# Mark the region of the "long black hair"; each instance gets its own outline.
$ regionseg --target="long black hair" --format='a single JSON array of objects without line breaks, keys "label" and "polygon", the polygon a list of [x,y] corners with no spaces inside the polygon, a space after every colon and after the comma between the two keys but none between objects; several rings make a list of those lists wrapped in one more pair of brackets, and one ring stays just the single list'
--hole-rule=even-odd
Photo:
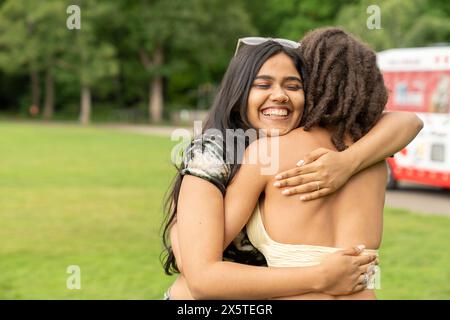
[{"label": "long black hair", "polygon": [[[284,53],[291,58],[303,81],[305,82],[303,63],[298,51],[283,46],[274,41],[268,41],[262,44],[254,46],[245,46],[240,49],[238,53],[230,62],[221,83],[219,91],[216,96],[203,127],[203,132],[209,129],[214,129],[225,137],[227,129],[240,129],[245,130],[253,128],[249,122],[247,116],[247,103],[250,90],[259,70],[266,61],[271,57],[279,53]],[[165,217],[163,223],[163,232],[162,236],[163,240],[164,250],[162,254],[162,262],[164,267],[165,273],[169,275],[179,272],[170,242],[169,232],[171,225],[175,222],[178,206],[178,202],[179,194],[183,177],[180,173],[182,168],[177,168],[177,173],[165,197],[164,206]],[[230,174],[228,181],[231,181],[239,168],[239,163],[231,163]],[[224,150],[228,150],[226,145]]]}]

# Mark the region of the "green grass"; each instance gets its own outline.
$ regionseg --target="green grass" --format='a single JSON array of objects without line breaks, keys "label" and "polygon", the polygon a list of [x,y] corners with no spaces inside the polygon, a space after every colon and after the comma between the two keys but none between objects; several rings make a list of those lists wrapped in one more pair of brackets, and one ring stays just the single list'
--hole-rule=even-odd
[{"label": "green grass", "polygon": [[[53,298],[70,299],[116,298],[131,299],[159,299],[172,280],[164,275],[158,259],[161,248],[159,229],[162,216],[162,198],[174,172],[170,160],[170,151],[173,144],[170,139],[71,126],[61,127],[0,123],[0,299],[49,299]],[[67,269],[68,265],[78,265],[81,269],[81,290],[70,290],[66,289]]]},{"label": "green grass", "polygon": [[385,216],[383,241],[380,250],[381,259],[380,263],[381,271],[381,289],[376,292],[379,299],[450,299],[450,218],[443,216],[435,216],[412,213],[402,210],[385,209]]},{"label": "green grass", "polygon": [[[173,278],[164,275],[158,258],[161,250],[159,230],[162,213],[162,198],[174,173],[170,160],[170,150],[175,143],[164,137],[146,136],[109,130],[71,126],[47,126],[39,124],[14,124],[0,121],[0,299],[160,299]],[[377,293],[380,299],[450,299],[450,219],[446,217],[428,216],[397,210],[386,210],[384,238],[381,250],[382,286]],[[69,290],[66,286],[68,265],[78,265],[81,269],[81,290]]]}]

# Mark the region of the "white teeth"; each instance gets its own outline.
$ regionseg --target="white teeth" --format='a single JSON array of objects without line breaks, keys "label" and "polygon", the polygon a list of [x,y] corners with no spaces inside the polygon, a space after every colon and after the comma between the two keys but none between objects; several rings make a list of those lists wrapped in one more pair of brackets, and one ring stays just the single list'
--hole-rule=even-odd
[{"label": "white teeth", "polygon": [[287,116],[288,114],[288,110],[284,109],[265,109],[264,111],[263,109],[263,114],[267,116],[273,116],[271,115],[282,116]]}]

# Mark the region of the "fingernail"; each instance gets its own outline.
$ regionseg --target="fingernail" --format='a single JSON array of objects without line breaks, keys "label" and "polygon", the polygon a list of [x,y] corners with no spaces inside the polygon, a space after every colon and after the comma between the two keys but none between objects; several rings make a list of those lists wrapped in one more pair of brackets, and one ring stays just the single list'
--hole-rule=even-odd
[{"label": "fingernail", "polygon": [[278,175],[274,178],[278,180],[282,179],[282,175]]},{"label": "fingernail", "polygon": [[287,190],[283,190],[282,193],[284,195],[288,195],[290,191],[289,189],[285,189]]},{"label": "fingernail", "polygon": [[358,245],[357,248],[362,251],[363,250],[365,249],[365,245]]},{"label": "fingernail", "polygon": [[281,183],[279,182],[275,182],[273,185],[273,186],[278,187],[282,186],[281,185]]},{"label": "fingernail", "polygon": [[300,199],[301,200],[303,201],[306,200],[306,196],[301,196]]},{"label": "fingernail", "polygon": [[298,166],[302,166],[304,164],[304,160],[300,160],[296,165]]}]

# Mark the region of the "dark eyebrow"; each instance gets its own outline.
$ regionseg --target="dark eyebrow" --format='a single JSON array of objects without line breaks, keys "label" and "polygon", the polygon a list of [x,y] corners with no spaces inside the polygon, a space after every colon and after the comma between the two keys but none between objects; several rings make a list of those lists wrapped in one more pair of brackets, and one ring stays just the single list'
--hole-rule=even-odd
[{"label": "dark eyebrow", "polygon": [[[290,81],[294,80],[299,82],[302,83],[302,80],[300,78],[293,76],[288,76],[283,79],[283,81]],[[270,76],[266,75],[255,76],[255,80],[259,79],[268,80],[274,80],[274,78]]]},{"label": "dark eyebrow", "polygon": [[287,77],[283,80],[287,81],[291,80],[295,80],[301,83],[302,83],[302,80],[300,78],[293,76],[289,76],[291,77]]}]

